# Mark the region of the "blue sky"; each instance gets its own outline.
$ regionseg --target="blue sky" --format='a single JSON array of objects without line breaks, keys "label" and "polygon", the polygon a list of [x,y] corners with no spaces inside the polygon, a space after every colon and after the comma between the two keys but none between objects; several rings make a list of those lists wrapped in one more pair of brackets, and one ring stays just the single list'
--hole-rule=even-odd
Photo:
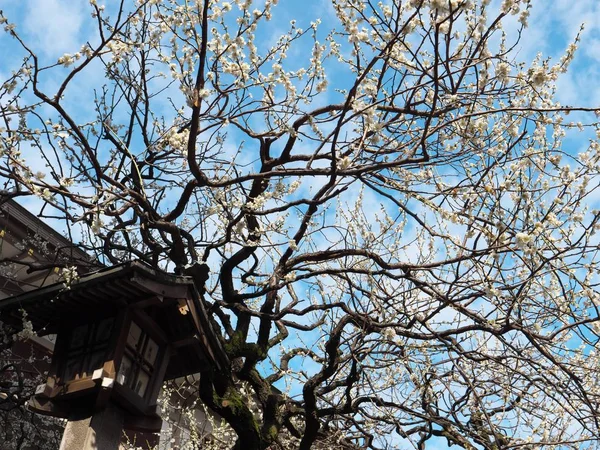
[{"label": "blue sky", "polygon": [[[594,0],[552,0],[541,2],[534,2],[528,26],[516,50],[517,59],[526,63],[532,61],[540,51],[544,57],[552,57],[556,61],[578,32],[581,25],[585,26],[577,56],[569,71],[560,77],[557,84],[557,98],[564,105],[592,106],[600,104],[600,87],[597,82],[600,77],[600,3]],[[43,64],[53,64],[65,53],[74,54],[87,42],[96,42],[97,38],[91,17],[88,0],[61,1],[57,0],[26,0],[18,2],[4,0],[0,2],[0,7],[8,21],[16,24],[18,32],[37,54]],[[323,20],[317,36],[322,42],[329,28],[327,24],[333,20],[333,11],[329,2],[322,0],[312,0],[308,3],[291,0],[281,0],[277,8],[277,20],[270,23],[272,34],[262,38],[268,40],[287,30],[289,20],[297,20],[298,26],[307,28],[310,22],[319,18]],[[104,83],[102,70],[86,72],[85,79],[76,78],[69,92],[72,110],[81,117],[90,115],[90,88],[98,88]],[[0,78],[4,79],[20,66],[24,52],[7,33],[0,33]],[[577,149],[585,146],[588,136],[572,132],[564,141],[570,148]],[[346,83],[342,73],[329,74],[332,87],[349,89],[351,80]],[[57,86],[61,72],[53,71],[42,83],[48,87]],[[504,23],[507,34],[516,31],[516,18],[514,17]],[[291,66],[303,58],[298,48],[294,48],[289,62]],[[332,100],[338,97],[331,92],[320,101]],[[109,1],[106,8],[115,7]],[[24,202],[37,202],[34,198]],[[78,92],[85,93],[83,98]]]}]

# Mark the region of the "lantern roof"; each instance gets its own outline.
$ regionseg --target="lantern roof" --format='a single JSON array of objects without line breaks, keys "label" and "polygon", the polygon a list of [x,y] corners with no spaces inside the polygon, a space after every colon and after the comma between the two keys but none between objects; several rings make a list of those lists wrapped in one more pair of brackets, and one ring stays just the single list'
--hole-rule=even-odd
[{"label": "lantern roof", "polygon": [[161,328],[174,351],[168,366],[165,380],[204,371],[209,367],[220,369],[230,366],[227,357],[210,321],[203,304],[203,283],[208,277],[208,266],[198,263],[191,272],[195,276],[181,276],[167,273],[153,268],[139,261],[131,261],[86,274],[70,284],[58,283],[9,298],[0,300],[0,321],[21,329],[25,320],[31,323],[34,331],[41,335],[56,334],[79,323],[117,314],[122,309],[133,308],[144,312]]}]

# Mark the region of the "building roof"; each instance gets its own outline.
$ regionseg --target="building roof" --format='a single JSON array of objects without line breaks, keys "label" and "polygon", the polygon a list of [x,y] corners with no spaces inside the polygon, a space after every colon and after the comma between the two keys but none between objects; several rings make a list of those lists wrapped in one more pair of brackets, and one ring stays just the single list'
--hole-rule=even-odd
[{"label": "building roof", "polygon": [[[14,233],[22,233],[24,237],[28,231],[36,234],[55,248],[59,249],[63,252],[68,252],[68,256],[75,261],[79,260],[89,262],[91,258],[88,254],[81,250],[70,241],[25,208],[12,199],[0,204],[0,214],[4,222],[4,226],[8,228]],[[7,226],[9,222],[13,222],[15,226]]]},{"label": "building roof", "polygon": [[46,285],[53,283],[59,278],[59,273],[54,271],[54,267],[75,266],[81,274],[102,266],[87,254],[66,238],[46,224],[25,208],[12,200],[0,200],[0,255],[2,262],[0,266],[0,298],[14,295]]}]

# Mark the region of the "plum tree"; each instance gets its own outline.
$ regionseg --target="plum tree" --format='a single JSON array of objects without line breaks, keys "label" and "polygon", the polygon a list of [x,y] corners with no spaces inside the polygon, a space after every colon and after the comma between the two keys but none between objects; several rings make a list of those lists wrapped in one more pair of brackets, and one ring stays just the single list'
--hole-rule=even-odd
[{"label": "plum tree", "polygon": [[[245,449],[288,448],[426,448],[436,442],[468,449],[596,448],[599,431],[600,360],[596,348],[600,334],[597,239],[600,216],[591,197],[599,185],[598,109],[562,106],[556,100],[556,82],[574,58],[579,34],[559,59],[519,60],[518,48],[532,7],[527,0],[446,0],[333,0],[300,4],[270,0],[140,0],[104,7],[92,0],[88,43],[52,61],[39,54],[16,23],[3,16],[4,27],[25,54],[22,65],[0,86],[0,171],[5,196],[35,195],[45,206],[42,214],[66,222],[77,245],[107,264],[134,259],[181,274],[189,263],[202,261],[211,269],[203,297],[232,365],[231,371],[203,375],[195,392],[204,405],[224,419],[234,436],[227,445]],[[567,132],[581,133],[584,148],[570,149],[563,140]]]}]

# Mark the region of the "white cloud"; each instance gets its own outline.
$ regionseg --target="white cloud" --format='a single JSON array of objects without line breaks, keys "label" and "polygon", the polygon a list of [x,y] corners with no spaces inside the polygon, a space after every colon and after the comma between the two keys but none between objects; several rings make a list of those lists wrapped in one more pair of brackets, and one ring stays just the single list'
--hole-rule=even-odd
[{"label": "white cloud", "polygon": [[[516,48],[516,60],[528,63],[534,60],[537,54],[541,53],[543,59],[551,56],[551,65],[556,64],[564,53],[568,45],[572,43],[580,30],[581,24],[585,26],[574,60],[567,73],[560,76],[558,81],[556,98],[562,105],[596,107],[600,98],[600,89],[596,87],[596,81],[599,75],[600,23],[596,19],[600,14],[600,3],[596,0],[554,0],[550,2],[533,2],[528,28],[524,31]],[[519,27],[518,16],[508,16],[504,22],[504,29],[509,37],[516,37]]]},{"label": "white cloud", "polygon": [[40,50],[45,57],[58,57],[65,53],[79,50],[84,40],[80,35],[81,28],[84,20],[84,0],[77,0],[68,2],[57,0],[27,0],[26,13],[24,23],[24,28],[33,43],[35,48]]}]

